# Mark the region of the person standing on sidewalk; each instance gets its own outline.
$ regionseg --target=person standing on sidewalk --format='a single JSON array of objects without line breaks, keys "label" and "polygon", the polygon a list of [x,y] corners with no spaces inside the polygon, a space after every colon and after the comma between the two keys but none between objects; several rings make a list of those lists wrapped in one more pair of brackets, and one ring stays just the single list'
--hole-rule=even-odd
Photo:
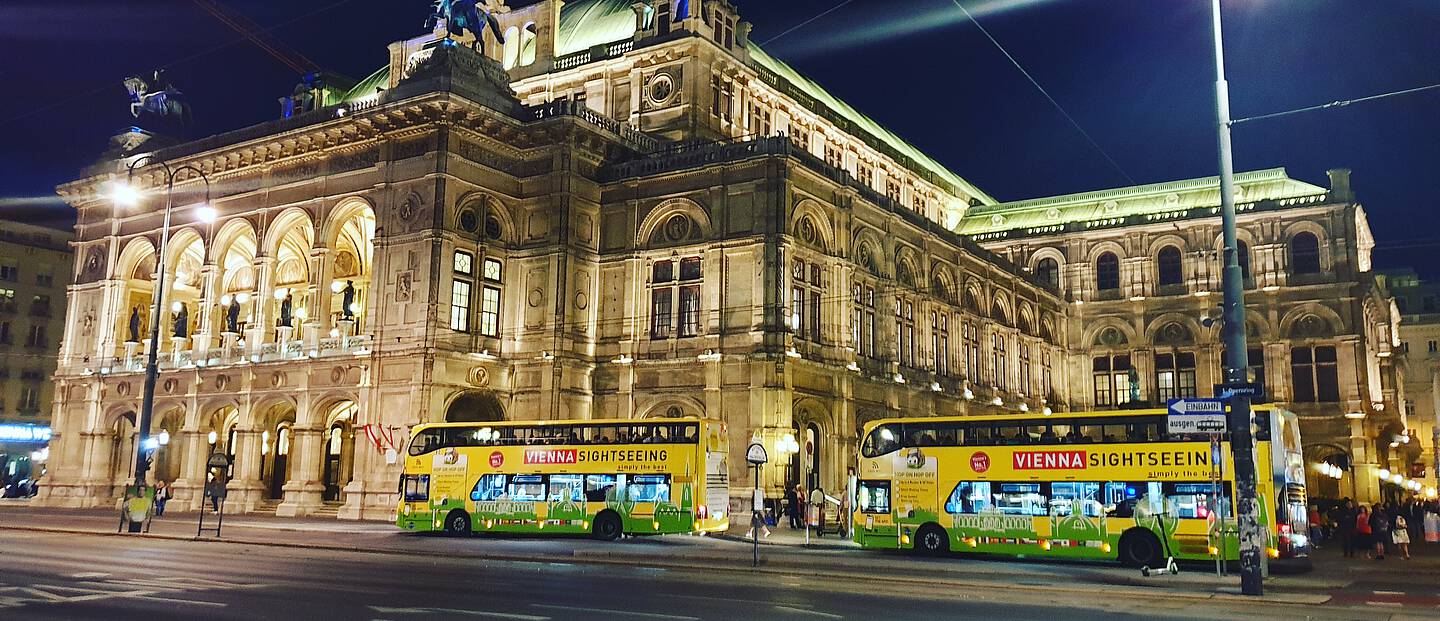
[{"label": "person standing on sidewalk", "polygon": [[1409,547],[1410,541],[1410,534],[1408,521],[1403,512],[1395,515],[1392,527],[1392,541],[1402,555],[1402,559],[1406,560],[1410,559]]},{"label": "person standing on sidewalk", "polygon": [[1382,505],[1377,504],[1369,516],[1369,523],[1373,542],[1375,547],[1374,554],[1375,560],[1384,560],[1387,546],[1390,542],[1390,534],[1391,518]]},{"label": "person standing on sidewalk", "polygon": [[823,537],[825,530],[824,520],[825,496],[823,489],[818,486],[810,492],[809,502],[810,510],[815,512],[816,516],[815,520],[817,536]]},{"label": "person standing on sidewalk", "polygon": [[1356,521],[1357,513],[1354,502],[1346,497],[1341,504],[1331,511],[1331,521],[1335,523],[1342,546],[1343,556],[1347,558],[1353,558],[1357,547],[1356,538]]},{"label": "person standing on sidewalk", "polygon": [[168,485],[165,481],[161,480],[156,483],[154,501],[157,517],[163,516],[166,504],[170,498],[170,489]]},{"label": "person standing on sidewalk", "polygon": [[797,492],[798,486],[786,490],[785,499],[786,506],[785,509],[788,514],[790,527],[793,529],[797,529],[801,528],[800,521],[800,498]]},{"label": "person standing on sidewalk", "polygon": [[1364,549],[1366,558],[1370,560],[1374,558],[1372,551],[1369,548],[1372,544],[1371,538],[1372,534],[1370,515],[1367,506],[1360,505],[1353,521],[1354,535],[1353,540],[1355,549]]}]

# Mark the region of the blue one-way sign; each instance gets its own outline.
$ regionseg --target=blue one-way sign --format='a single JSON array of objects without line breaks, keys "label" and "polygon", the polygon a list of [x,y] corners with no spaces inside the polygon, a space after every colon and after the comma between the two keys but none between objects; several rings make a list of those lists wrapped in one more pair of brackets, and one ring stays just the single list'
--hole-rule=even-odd
[{"label": "blue one-way sign", "polygon": [[1170,433],[1184,434],[1191,433],[1222,432],[1227,429],[1227,416],[1224,399],[1173,399],[1168,402],[1168,429]]}]

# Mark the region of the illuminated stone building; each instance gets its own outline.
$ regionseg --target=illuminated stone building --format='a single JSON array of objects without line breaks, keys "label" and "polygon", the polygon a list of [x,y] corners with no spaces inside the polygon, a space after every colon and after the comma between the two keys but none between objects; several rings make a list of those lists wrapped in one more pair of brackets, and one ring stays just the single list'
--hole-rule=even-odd
[{"label": "illuminated stone building", "polygon": [[73,256],[68,245],[71,235],[63,231],[8,221],[0,221],[0,479],[20,479],[40,474],[41,468],[32,462],[32,456],[43,456],[54,390],[51,378],[56,368],[56,358],[65,324],[65,288],[72,268]]},{"label": "illuminated stone building", "polygon": [[[1382,282],[1371,272],[1373,242],[1365,211],[1351,190],[1348,170],[1331,170],[1329,189],[1292,179],[1280,168],[1236,175],[1240,261],[1245,276],[1248,344],[1252,379],[1266,385],[1269,398],[1300,415],[1310,495],[1321,498],[1356,497],[1373,501],[1379,492],[1377,472],[1387,467],[1387,444],[1405,429],[1403,356],[1399,356],[1399,317]],[[1222,296],[1218,178],[1212,177],[976,207],[968,213],[958,231],[1058,287],[1067,300],[1070,407],[1094,409],[1131,406],[1132,399],[1162,408],[1169,398],[1213,396],[1213,384],[1223,383],[1219,306]],[[1338,480],[1319,471],[1322,461],[1353,466]]]},{"label": "illuminated stone building", "polygon": [[[218,220],[195,221],[202,183],[182,177],[169,251],[158,261],[158,210],[120,211],[104,194],[134,154],[102,163],[59,190],[79,211],[70,314],[97,319],[68,325],[60,364],[48,504],[80,506],[110,503],[129,475],[151,285],[162,268],[167,286],[155,428],[169,440],[156,454],[156,476],[176,482],[177,506],[198,506],[207,453],[232,455],[231,509],[388,519],[400,469],[385,452],[402,449],[410,427],[420,422],[702,416],[727,421],[732,448],[795,434],[801,453],[774,456],[762,482],[775,496],[788,480],[840,490],[853,461],[859,424],[883,416],[1032,411],[1089,405],[1092,322],[1161,303],[1162,292],[1146,293],[1134,259],[1122,300],[1075,298],[1084,269],[1056,284],[1034,270],[1033,252],[994,236],[983,241],[1016,264],[971,242],[971,224],[1025,208],[1002,204],[760,49],[730,2],[657,0],[545,0],[498,13],[505,44],[485,33],[482,60],[464,39],[448,45],[435,33],[390,45],[389,64],[352,87],[337,80],[284,99],[279,120],[153,151],[154,158],[207,171]],[[1276,331],[1313,330],[1347,352],[1375,341],[1358,329],[1369,234],[1356,205],[1324,201],[1293,208],[1329,212],[1320,261],[1352,279],[1312,296],[1350,296],[1357,308],[1314,309],[1319,321],[1267,319]],[[1290,296],[1278,226],[1268,225],[1263,286]],[[738,456],[731,460],[732,506],[743,506],[752,477]],[[1350,450],[1352,423],[1327,409],[1314,414]],[[1082,256],[1089,237],[1046,237],[1055,248]],[[1197,343],[1214,341],[1196,315],[1181,323]],[[1217,276],[1197,270],[1185,308],[1208,304],[1192,294]],[[1133,316],[1119,334],[1137,345],[1148,327]],[[1368,418],[1382,400],[1344,388]],[[136,181],[152,190],[159,182],[154,166],[145,166]],[[1271,183],[1307,195],[1325,191],[1286,180]],[[1124,239],[1139,229],[1118,227],[1105,233]]]}]

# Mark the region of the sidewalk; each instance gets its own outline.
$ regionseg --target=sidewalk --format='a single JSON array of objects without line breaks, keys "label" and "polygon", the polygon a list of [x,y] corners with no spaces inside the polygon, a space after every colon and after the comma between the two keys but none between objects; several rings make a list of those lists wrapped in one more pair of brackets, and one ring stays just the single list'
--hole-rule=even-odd
[{"label": "sidewalk", "polygon": [[[786,546],[813,549],[839,550],[860,549],[859,545],[848,539],[832,532],[821,536],[814,529],[808,532],[804,529],[795,529],[782,525],[768,528],[768,535],[762,530],[760,542],[761,546]],[[730,530],[717,536],[724,539],[751,544],[752,540],[747,526],[733,526]]]},{"label": "sidewalk", "polygon": [[[1189,600],[1239,598],[1237,578],[1218,579],[1196,567],[1179,575],[1145,579],[1134,571],[1108,563],[1040,562],[970,556],[930,559],[893,551],[862,550],[831,535],[805,545],[803,532],[779,527],[763,542],[760,567],[751,568],[752,542],[741,533],[710,537],[694,536],[628,537],[619,542],[600,542],[584,538],[483,536],[459,539],[402,532],[388,523],[245,515],[226,519],[220,542],[336,552],[401,555],[440,555],[496,561],[612,564],[698,571],[738,571],[789,575],[797,572],[951,588],[1002,588],[1093,595],[1095,587],[1104,587],[1108,597],[1158,597]],[[0,529],[134,537],[118,533],[118,514],[107,510],[68,510],[0,505]],[[1265,600],[1310,606],[1329,600],[1323,590],[1343,585],[1317,575],[1273,578]],[[153,522],[151,532],[138,537],[210,543],[214,536],[196,537],[196,513],[168,515]]]}]

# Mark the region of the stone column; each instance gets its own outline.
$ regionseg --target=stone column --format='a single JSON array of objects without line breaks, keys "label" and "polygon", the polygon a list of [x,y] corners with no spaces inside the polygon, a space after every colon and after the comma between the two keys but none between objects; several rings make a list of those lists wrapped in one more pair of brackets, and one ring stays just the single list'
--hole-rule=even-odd
[{"label": "stone column", "polygon": [[323,430],[316,428],[291,428],[292,435],[289,465],[290,473],[289,479],[284,486],[284,498],[276,512],[276,516],[289,517],[313,514],[322,504],[323,483],[321,479],[322,475],[322,462]]},{"label": "stone column", "polygon": [[1373,448],[1373,441],[1366,432],[1365,420],[1361,419],[1350,419],[1350,440],[1353,483],[1352,492],[1357,503],[1373,503],[1380,499],[1380,490],[1377,475],[1380,466],[1375,460],[1376,454]]},{"label": "stone column", "polygon": [[262,432],[254,429],[236,430],[236,441],[234,471],[234,477],[228,484],[227,506],[231,511],[242,512],[253,511],[264,498],[264,486],[260,478],[260,472],[263,456],[261,452]]},{"label": "stone column", "polygon": [[251,329],[247,331],[247,336],[252,342],[248,343],[251,350],[257,350],[262,343],[269,341],[270,330],[273,323],[272,310],[274,306],[273,299],[276,257],[260,256],[254,259],[253,264],[256,277],[256,296],[252,318]]},{"label": "stone column", "polygon": [[194,350],[194,358],[198,361],[208,357],[207,352],[213,344],[217,323],[216,318],[218,295],[218,281],[216,277],[217,267],[213,262],[205,265],[201,271],[200,297],[197,302],[198,306],[199,320],[198,327],[192,339],[192,346]]},{"label": "stone column", "polygon": [[206,433],[195,429],[186,429],[179,433],[178,443],[172,440],[172,444],[178,444],[182,457],[181,468],[179,478],[172,483],[172,490],[175,506],[185,510],[192,510],[198,508],[202,502],[204,485],[206,481],[206,462],[208,457]]}]

